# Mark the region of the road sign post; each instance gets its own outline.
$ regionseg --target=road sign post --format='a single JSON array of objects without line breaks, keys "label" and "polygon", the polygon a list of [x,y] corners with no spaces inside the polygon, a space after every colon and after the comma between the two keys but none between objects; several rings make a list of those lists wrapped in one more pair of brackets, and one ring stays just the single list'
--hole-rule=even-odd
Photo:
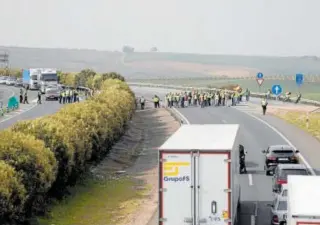
[{"label": "road sign post", "polygon": [[296,74],[296,80],[295,78],[296,82],[296,83],[298,87],[299,92],[300,92],[300,88],[304,81],[304,77],[303,74]]},{"label": "road sign post", "polygon": [[259,92],[261,92],[261,86],[263,83],[264,82],[263,73],[259,72],[258,72],[256,76],[256,80],[259,87]]},{"label": "road sign post", "polygon": [[277,98],[277,100],[279,96],[282,92],[282,87],[279,85],[273,85],[272,88],[272,94],[274,94]]}]

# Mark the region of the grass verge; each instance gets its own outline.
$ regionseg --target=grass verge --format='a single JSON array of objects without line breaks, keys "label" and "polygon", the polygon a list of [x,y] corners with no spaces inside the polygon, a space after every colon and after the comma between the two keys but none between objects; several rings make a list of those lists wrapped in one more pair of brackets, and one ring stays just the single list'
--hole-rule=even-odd
[{"label": "grass verge", "polygon": [[280,111],[273,113],[280,118],[308,132],[318,139],[320,140],[320,113],[317,113],[309,114],[309,127],[306,126],[307,115],[305,112],[289,111],[291,112]]},{"label": "grass verge", "polygon": [[126,222],[126,216],[137,210],[144,197],[148,196],[148,187],[137,180],[130,177],[122,177],[122,178],[103,180],[88,179],[80,185],[80,184],[73,188],[72,195],[61,202],[54,204],[47,218],[39,218],[37,222],[41,225],[91,225],[111,225],[116,224],[120,225]]}]

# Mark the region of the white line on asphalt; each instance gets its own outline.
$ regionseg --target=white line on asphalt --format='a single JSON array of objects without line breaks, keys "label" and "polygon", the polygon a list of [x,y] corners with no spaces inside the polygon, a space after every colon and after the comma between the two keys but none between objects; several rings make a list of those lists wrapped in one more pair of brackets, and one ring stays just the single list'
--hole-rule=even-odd
[{"label": "white line on asphalt", "polygon": [[249,184],[249,186],[253,186],[253,179],[252,174],[248,174]]},{"label": "white line on asphalt", "polygon": [[141,112],[150,111],[154,111],[156,109],[145,109],[143,110],[137,110],[134,112]]},{"label": "white line on asphalt", "polygon": [[0,123],[2,123],[11,119],[28,111],[29,111],[37,106],[38,105],[33,105],[33,106],[25,110],[20,113],[14,115],[6,118],[2,120],[0,120]]},{"label": "white line on asphalt", "polygon": [[190,124],[190,123],[186,117],[175,108],[171,108],[186,122],[186,124]]},{"label": "white line on asphalt", "polygon": [[10,116],[6,118],[5,118],[2,120],[0,120],[0,123],[2,123],[11,119],[28,111],[29,111],[37,106],[36,104],[34,105],[29,108],[25,110],[20,112],[20,113],[15,114],[11,116],[9,115],[4,115],[6,116]]},{"label": "white line on asphalt", "polygon": [[251,225],[255,225],[255,216],[253,215],[251,215]]},{"label": "white line on asphalt", "polygon": [[[237,110],[246,114],[255,119],[264,124],[280,136],[283,140],[287,142],[287,144],[294,148],[295,149],[297,149],[287,137],[282,133],[274,127],[262,119],[258,117],[244,111],[238,110],[237,108]],[[300,152],[299,156],[301,157],[299,157],[305,166],[309,169],[312,174],[312,175],[316,175],[315,171],[312,168],[305,158],[304,158],[302,154]]]}]

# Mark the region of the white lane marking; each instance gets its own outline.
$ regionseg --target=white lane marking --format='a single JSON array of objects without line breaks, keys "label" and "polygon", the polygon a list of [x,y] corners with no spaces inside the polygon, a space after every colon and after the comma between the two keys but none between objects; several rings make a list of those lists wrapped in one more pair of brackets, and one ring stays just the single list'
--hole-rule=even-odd
[{"label": "white lane marking", "polygon": [[0,123],[2,123],[11,119],[28,111],[29,111],[37,106],[38,105],[33,105],[32,107],[28,108],[20,113],[12,115],[13,116],[6,115],[8,116],[10,116],[2,120],[0,120]]},{"label": "white lane marking", "polygon": [[[287,137],[282,133],[274,127],[262,119],[256,116],[251,114],[244,111],[238,110],[237,108],[237,110],[246,114],[262,123],[268,127],[280,136],[283,140],[287,142],[287,144],[294,148],[295,149],[297,149]],[[302,154],[300,152],[299,156],[301,157],[299,157],[305,166],[309,169],[312,174],[312,175],[316,175],[315,171],[312,168],[305,158],[304,158]]]},{"label": "white lane marking", "polygon": [[251,215],[251,225],[255,225],[255,216],[253,215]]},{"label": "white lane marking", "polygon": [[156,109],[145,109],[143,110],[137,110],[134,112],[141,112],[150,111],[154,111]]},{"label": "white lane marking", "polygon": [[186,117],[180,112],[175,108],[172,108],[174,112],[175,111],[186,123],[186,124],[190,124],[190,123]]},{"label": "white lane marking", "polygon": [[253,186],[253,181],[252,174],[248,174],[249,186]]},{"label": "white lane marking", "polygon": [[17,116],[29,111],[37,106],[36,104],[34,105],[31,106],[31,107],[24,110],[20,111],[20,113],[17,113],[13,115],[12,116],[7,114],[3,116],[6,117],[8,117],[3,119],[4,120],[0,120],[0,123],[2,123],[11,119]]}]

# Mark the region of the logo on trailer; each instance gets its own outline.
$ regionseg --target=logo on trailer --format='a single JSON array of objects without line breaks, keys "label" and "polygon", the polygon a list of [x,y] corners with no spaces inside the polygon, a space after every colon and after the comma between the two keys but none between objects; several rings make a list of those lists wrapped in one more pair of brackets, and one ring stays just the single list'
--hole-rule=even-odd
[{"label": "logo on trailer", "polygon": [[180,174],[180,167],[190,166],[190,163],[188,162],[165,162],[163,168],[164,176],[163,180],[165,181],[180,182],[189,181],[191,177],[187,176],[179,176]]}]

